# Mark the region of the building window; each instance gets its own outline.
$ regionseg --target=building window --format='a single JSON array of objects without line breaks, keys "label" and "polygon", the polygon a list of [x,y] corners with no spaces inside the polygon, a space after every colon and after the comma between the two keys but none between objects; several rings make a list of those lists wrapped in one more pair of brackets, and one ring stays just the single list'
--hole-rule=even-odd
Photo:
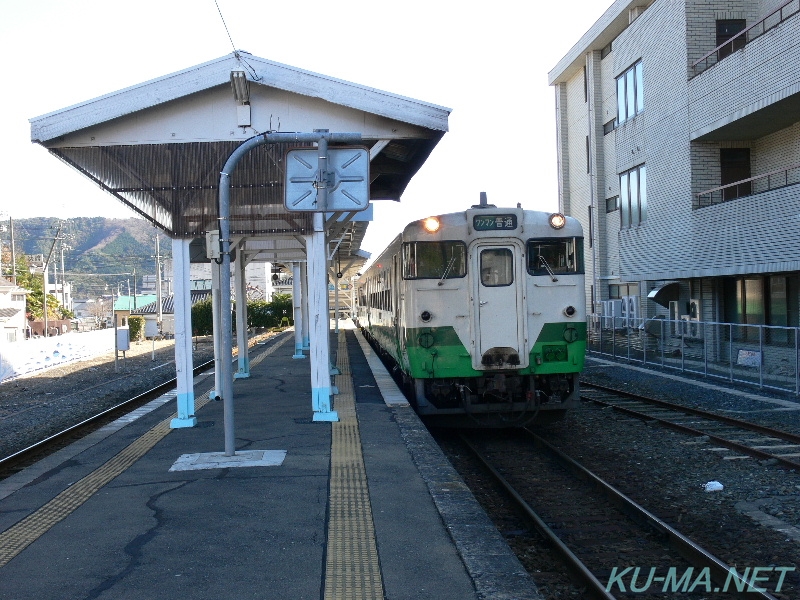
[{"label": "building window", "polygon": [[586,67],[584,65],[583,70],[583,74],[584,96],[584,101],[588,103],[588,76]]},{"label": "building window", "polygon": [[617,123],[616,119],[613,119],[604,124],[603,131],[604,129],[604,135],[606,135],[610,133],[616,129],[617,125]]},{"label": "building window", "polygon": [[606,199],[606,213],[610,213],[615,211],[619,209],[620,205],[619,196],[616,196]]},{"label": "building window", "polygon": [[[724,318],[726,322],[744,325],[766,325],[791,328],[798,326],[798,277],[794,275],[772,275],[754,277],[724,278],[723,285]],[[765,329],[765,341],[775,344],[795,343],[792,333],[787,329],[769,329]],[[734,339],[740,341],[759,341],[759,332],[757,327],[735,327]]]},{"label": "building window", "polygon": [[646,169],[644,163],[635,168],[620,174],[620,197],[621,219],[621,227],[626,228],[639,225],[646,220],[647,206],[646,179]]},{"label": "building window", "polygon": [[745,36],[741,36],[728,45],[728,42],[746,28],[746,20],[742,19],[729,19],[727,20],[716,20],[716,47],[720,47],[717,53],[718,60],[721,60],[740,48],[744,47],[746,41]]},{"label": "building window", "polygon": [[644,107],[643,98],[643,81],[642,62],[639,61],[624,72],[616,79],[617,83],[618,123],[622,123],[642,112]]},{"label": "building window", "polygon": [[602,48],[601,53],[601,60],[603,59],[610,54],[613,48],[612,46],[613,42],[609,42],[606,46]]},{"label": "building window", "polygon": [[609,284],[609,299],[620,299],[626,296],[639,296],[639,283],[622,283],[620,284]]},{"label": "building window", "polygon": [[[750,153],[750,148],[720,148],[720,170],[721,174],[720,185],[725,186],[733,183],[751,178]],[[730,200],[752,194],[752,183],[748,181],[723,190],[723,200]]]},{"label": "building window", "polygon": [[591,172],[591,164],[590,149],[590,145],[589,136],[587,135],[585,139],[586,153],[586,172],[589,173]]}]

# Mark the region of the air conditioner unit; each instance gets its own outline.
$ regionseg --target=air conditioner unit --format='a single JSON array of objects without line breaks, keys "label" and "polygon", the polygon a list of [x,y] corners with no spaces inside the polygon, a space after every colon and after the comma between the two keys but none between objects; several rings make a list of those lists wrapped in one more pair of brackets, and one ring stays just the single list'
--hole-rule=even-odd
[{"label": "air conditioner unit", "polygon": [[628,327],[636,327],[639,320],[639,296],[626,296],[622,299],[623,311],[628,321]]}]

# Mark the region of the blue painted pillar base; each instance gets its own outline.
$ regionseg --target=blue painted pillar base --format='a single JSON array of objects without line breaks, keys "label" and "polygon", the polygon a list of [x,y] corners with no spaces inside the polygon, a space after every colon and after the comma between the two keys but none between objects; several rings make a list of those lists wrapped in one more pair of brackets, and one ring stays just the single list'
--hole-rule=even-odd
[{"label": "blue painted pillar base", "polygon": [[329,367],[329,374],[332,375],[341,375],[341,371],[336,367],[331,365]]},{"label": "blue painted pillar base", "polygon": [[331,386],[331,394],[335,396],[340,394],[338,387],[336,386]]},{"label": "blue painted pillar base", "polygon": [[211,400],[215,400],[222,397],[221,391],[215,390],[212,389],[209,393],[209,399]]},{"label": "blue painted pillar base", "polygon": [[312,420],[315,422],[339,422],[338,414],[335,410],[323,413],[319,412],[315,412]]},{"label": "blue painted pillar base", "polygon": [[238,372],[234,374],[234,379],[242,379],[251,377],[249,372]]},{"label": "blue painted pillar base", "polygon": [[294,359],[304,359],[307,357],[301,352],[302,351],[298,352],[291,357]]},{"label": "blue painted pillar base", "polygon": [[312,388],[312,406],[314,413],[312,421],[317,422],[339,422],[338,412],[331,410],[331,398],[332,392],[330,387],[324,388]]},{"label": "blue painted pillar base", "polygon": [[177,397],[177,411],[178,417],[172,420],[170,424],[170,428],[179,428],[194,427],[197,422],[194,412],[194,393],[180,393]]}]

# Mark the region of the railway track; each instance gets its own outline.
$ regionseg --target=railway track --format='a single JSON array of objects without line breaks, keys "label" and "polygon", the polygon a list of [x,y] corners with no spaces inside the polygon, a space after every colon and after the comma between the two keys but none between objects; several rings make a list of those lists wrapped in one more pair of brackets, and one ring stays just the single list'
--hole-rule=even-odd
[{"label": "railway track", "polygon": [[[171,378],[145,392],[128,399],[114,406],[66,428],[50,436],[12,454],[0,459],[0,480],[13,474],[79,438],[128,413],[156,398],[176,386],[176,378]],[[197,375],[214,367],[214,360],[210,360],[194,368],[192,374]],[[25,411],[19,411],[6,417],[7,419]]]},{"label": "railway track", "polygon": [[[482,434],[473,438],[462,435],[461,440],[518,505],[535,527],[559,552],[568,568],[581,583],[581,596],[607,599],[627,597],[646,598],[665,598],[680,592],[705,599],[738,597],[774,599],[762,582],[752,586],[746,571],[732,568],[537,435],[525,430],[501,434]],[[777,576],[770,585],[777,590]]]},{"label": "railway track", "polygon": [[723,449],[732,450],[739,454],[723,457],[729,460],[749,456],[770,464],[775,464],[794,469],[800,469],[800,435],[695,408],[672,403],[609,387],[581,382],[581,398],[599,405],[642,420],[655,423],[714,443]]}]

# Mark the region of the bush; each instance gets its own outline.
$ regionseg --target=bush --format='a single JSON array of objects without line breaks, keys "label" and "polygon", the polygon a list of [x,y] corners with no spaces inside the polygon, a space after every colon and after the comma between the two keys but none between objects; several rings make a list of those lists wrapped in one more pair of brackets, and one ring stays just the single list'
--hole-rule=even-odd
[{"label": "bush", "polygon": [[129,332],[131,341],[138,341],[144,339],[145,321],[144,317],[140,316],[130,316],[128,319]]},{"label": "bush", "polygon": [[193,330],[193,335],[211,335],[213,331],[212,302],[210,295],[208,298],[198,302],[192,306],[191,313],[192,326]]}]

